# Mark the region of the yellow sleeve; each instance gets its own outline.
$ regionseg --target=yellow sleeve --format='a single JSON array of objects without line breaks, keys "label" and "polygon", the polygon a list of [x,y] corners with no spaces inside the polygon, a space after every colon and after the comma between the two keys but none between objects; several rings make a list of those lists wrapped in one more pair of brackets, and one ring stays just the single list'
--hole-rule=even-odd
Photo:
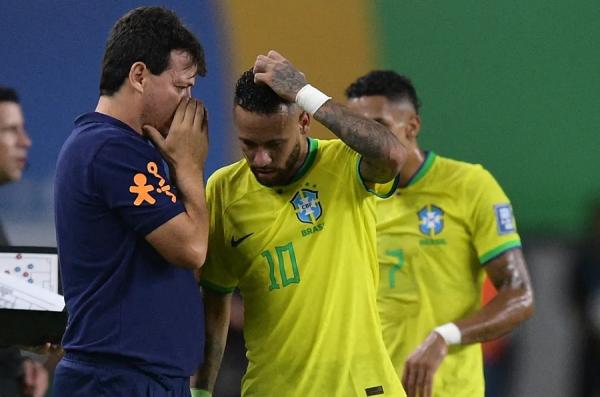
[{"label": "yellow sleeve", "polygon": [[360,172],[360,164],[362,160],[362,156],[357,155],[356,164],[356,174],[357,174],[361,184],[366,190],[368,192],[380,198],[385,199],[391,197],[396,190],[398,186],[399,182],[399,177],[397,176],[391,180],[385,183],[369,183],[364,180]]},{"label": "yellow sleeve", "polygon": [[472,235],[472,241],[481,264],[485,264],[510,249],[521,247],[521,242],[517,231],[515,219],[510,201],[500,186],[491,174],[478,165],[471,178],[467,181],[468,185],[469,197],[465,197],[465,203],[470,203],[470,227]]},{"label": "yellow sleeve", "polygon": [[212,176],[207,183],[206,193],[207,197],[207,204],[209,212],[209,237],[207,258],[203,268],[200,284],[205,287],[217,292],[228,293],[232,292],[237,287],[238,279],[233,274],[231,266],[231,258],[227,256],[230,249],[225,234],[224,220],[223,195],[218,183]]}]

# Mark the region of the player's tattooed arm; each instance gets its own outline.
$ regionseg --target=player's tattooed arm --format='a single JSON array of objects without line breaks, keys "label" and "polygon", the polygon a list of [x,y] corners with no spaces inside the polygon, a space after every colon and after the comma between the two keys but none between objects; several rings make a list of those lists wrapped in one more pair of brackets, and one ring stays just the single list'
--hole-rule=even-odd
[{"label": "player's tattooed arm", "polygon": [[[498,290],[497,296],[479,311],[465,318],[455,321],[455,323],[461,331],[461,344],[467,344],[488,341],[499,337],[509,332],[515,327],[533,314],[533,295],[525,262],[520,249],[514,249],[485,264],[488,276]],[[402,377],[402,382],[409,397],[423,396],[431,397],[433,388],[433,378],[439,366],[448,353],[448,347],[444,339],[436,331],[431,331],[427,338],[423,341],[407,359]]]},{"label": "player's tattooed arm", "polygon": [[479,311],[465,318],[455,322],[461,331],[463,344],[488,341],[505,335],[518,325],[533,315],[534,308],[532,287],[524,258],[521,249],[513,249],[502,254],[485,265],[486,273],[497,290],[497,295]]},{"label": "player's tattooed arm", "polygon": [[342,104],[330,100],[321,106],[314,115],[315,119],[322,123],[345,143],[357,152],[362,155],[361,168],[361,176],[368,182],[386,182],[394,178],[399,172],[406,158],[406,150],[395,135],[387,128],[379,123],[355,113]]},{"label": "player's tattooed arm", "polygon": [[[366,182],[386,182],[394,178],[399,172],[406,159],[406,150],[399,140],[389,129],[377,122],[364,117],[353,112],[345,106],[329,99],[314,113],[314,118],[324,125],[349,146],[357,152],[362,155],[361,168],[361,175]],[[304,74],[297,69],[286,59],[275,51],[270,51],[267,55],[259,55],[254,65],[255,81],[267,84],[281,97],[291,102],[295,102],[297,93],[307,84]]]},{"label": "player's tattooed arm", "polygon": [[205,357],[203,365],[198,369],[195,387],[213,392],[225,349],[230,319],[230,312],[232,293],[223,294],[204,289],[205,321],[206,338],[205,341]]}]

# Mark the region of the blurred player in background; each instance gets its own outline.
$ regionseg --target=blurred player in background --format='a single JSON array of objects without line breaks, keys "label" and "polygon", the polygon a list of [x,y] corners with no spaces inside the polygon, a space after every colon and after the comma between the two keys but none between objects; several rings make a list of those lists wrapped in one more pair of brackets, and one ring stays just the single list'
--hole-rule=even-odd
[{"label": "blurred player in background", "polygon": [[[205,294],[207,337],[207,358],[199,374],[198,386],[212,392],[226,342],[231,292],[238,286],[244,299],[245,311],[244,333],[249,363],[242,387],[242,396],[405,396],[383,343],[376,305],[377,271],[374,194],[387,195],[395,190],[394,178],[404,162],[406,151],[399,141],[388,129],[349,110],[306,83],[305,77],[277,52],[271,51],[267,56],[259,55],[252,71],[245,72],[237,82],[233,114],[244,159],[221,169],[210,177],[207,188],[210,216],[209,253],[202,277]],[[320,141],[308,137],[311,115],[331,130],[341,140]]]},{"label": "blurred player in background", "polygon": [[[14,89],[6,87],[0,87],[0,185],[15,182],[20,180],[27,163],[27,155],[32,143],[25,128],[25,122],[17,93]],[[43,396],[48,388],[48,372],[39,362],[21,357],[18,347],[4,347],[0,340],[0,397],[30,396],[34,397]],[[0,245],[11,245],[8,239],[0,221]]]},{"label": "blurred player in background", "polygon": [[[58,158],[55,185],[55,213],[63,286],[69,321],[63,340],[65,355],[55,374],[55,397],[93,396],[190,396],[189,378],[201,363],[204,336],[202,303],[194,273],[204,262],[207,246],[208,219],[203,184],[203,172],[207,149],[207,119],[203,104],[190,96],[197,75],[205,75],[204,52],[198,41],[173,12],[160,7],[142,7],[131,11],[118,20],[108,38],[102,68],[99,102],[95,111],[76,118],[74,130],[64,145]],[[163,163],[164,159],[170,164],[171,178]]]},{"label": "blurred player in background", "polygon": [[[420,126],[419,101],[410,80],[391,71],[374,71],[358,79],[346,91],[349,108],[380,123],[394,132],[407,148],[409,157],[399,173],[400,187],[391,199],[379,201],[377,207],[377,225],[380,274],[378,301],[385,342],[409,397],[481,397],[485,394],[480,342],[491,340],[507,333],[533,314],[532,291],[510,202],[491,174],[480,166],[441,157],[431,151],[423,151],[418,144]],[[482,283],[486,273],[499,293],[487,305],[481,307]]]}]

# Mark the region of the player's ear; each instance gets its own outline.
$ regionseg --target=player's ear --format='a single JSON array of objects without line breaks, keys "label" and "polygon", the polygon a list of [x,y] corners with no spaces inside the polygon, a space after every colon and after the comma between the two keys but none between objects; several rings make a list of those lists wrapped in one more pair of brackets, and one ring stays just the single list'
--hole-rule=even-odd
[{"label": "player's ear", "polygon": [[302,111],[299,116],[298,124],[300,131],[301,134],[304,135],[308,134],[308,133],[310,129],[310,116],[307,112],[303,111]]},{"label": "player's ear", "polygon": [[416,139],[420,131],[420,127],[421,123],[420,116],[417,114],[412,114],[410,118],[407,121],[407,138],[412,139],[412,140]]},{"label": "player's ear", "polygon": [[146,65],[142,62],[136,62],[131,66],[128,77],[128,80],[133,89],[141,94],[143,91],[143,86],[145,75],[148,71]]}]

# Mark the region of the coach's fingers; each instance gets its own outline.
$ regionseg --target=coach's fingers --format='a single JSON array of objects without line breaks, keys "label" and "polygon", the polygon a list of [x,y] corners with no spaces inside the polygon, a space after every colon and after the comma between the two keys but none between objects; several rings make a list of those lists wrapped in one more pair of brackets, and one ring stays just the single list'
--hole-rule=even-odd
[{"label": "coach's fingers", "polygon": [[171,124],[173,125],[182,123],[184,118],[188,102],[189,102],[190,98],[188,97],[186,98],[182,98],[179,103],[177,107]]},{"label": "coach's fingers", "polygon": [[198,125],[201,129],[204,122],[205,108],[203,102],[200,100],[195,99],[196,104],[196,108],[195,108],[193,121],[194,125]]},{"label": "coach's fingers", "polygon": [[202,132],[206,137],[206,138],[208,142],[208,135],[209,131],[208,126],[208,112],[206,108],[204,107],[203,106],[202,124],[201,128]]},{"label": "coach's fingers", "polygon": [[182,122],[186,124],[187,125],[193,125],[196,109],[198,105],[198,101],[194,98],[188,97],[184,115]]}]

